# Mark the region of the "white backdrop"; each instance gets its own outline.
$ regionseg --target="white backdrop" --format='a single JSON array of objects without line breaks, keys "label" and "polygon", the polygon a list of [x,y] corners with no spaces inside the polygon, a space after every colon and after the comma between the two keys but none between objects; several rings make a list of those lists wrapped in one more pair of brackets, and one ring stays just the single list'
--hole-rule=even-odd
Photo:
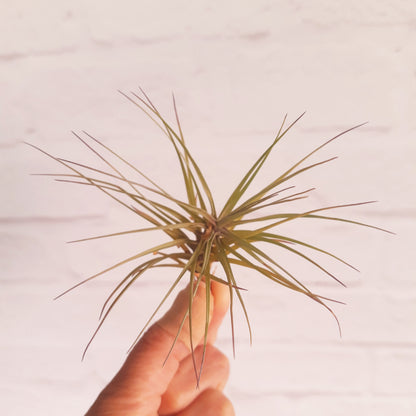
[{"label": "white backdrop", "polygon": [[231,359],[231,377],[226,390],[239,416],[258,414],[289,415],[380,415],[410,416],[416,414],[416,283],[414,250],[416,186],[416,4],[413,0],[307,1],[118,1],[0,0],[0,144],[1,148],[0,265],[0,411],[8,415],[76,415],[84,412],[124,360],[126,350],[174,274],[149,275],[131,291],[98,336],[84,362],[80,361],[82,350],[95,327],[100,305],[123,271],[114,272],[54,302],[52,298],[71,285],[149,244],[147,237],[67,245],[69,240],[133,227],[137,218],[95,192],[29,174],[61,171],[57,165],[21,142],[27,141],[63,157],[89,162],[91,158],[69,132],[85,130],[106,142],[166,186],[179,190],[179,171],[167,142],[144,116],[116,92],[144,89],[171,119],[171,92],[175,93],[187,142],[204,170],[219,204],[274,136],[286,112],[292,120],[305,110],[307,114],[281,145],[265,168],[263,179],[269,179],[318,144],[354,124],[370,122],[322,151],[322,157],[340,155],[337,161],[298,181],[300,187],[318,187],[310,203],[315,206],[378,199],[379,204],[347,210],[344,215],[396,231],[396,236],[351,226],[321,223],[311,227],[302,221],[287,230],[345,257],[361,270],[361,274],[327,262],[349,288],[342,288],[297,261],[287,260],[304,282],[324,294],[348,303],[335,308],[344,332],[340,340],[334,320],[327,312],[304,298],[241,271],[241,285],[249,289],[246,296],[254,331],[254,345],[250,347],[242,313],[237,313],[237,358],[233,361],[228,322],[220,334],[219,345]]}]

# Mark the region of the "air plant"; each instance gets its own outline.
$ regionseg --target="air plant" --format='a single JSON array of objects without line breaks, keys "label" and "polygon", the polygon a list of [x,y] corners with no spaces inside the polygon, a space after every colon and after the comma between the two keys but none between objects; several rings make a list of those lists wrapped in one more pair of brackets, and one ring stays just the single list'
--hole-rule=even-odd
[{"label": "air plant", "polygon": [[[306,242],[279,233],[279,226],[301,218],[343,222],[383,230],[377,227],[349,219],[331,216],[325,213],[341,208],[367,204],[375,201],[320,207],[302,212],[287,212],[285,208],[292,202],[306,198],[312,189],[295,193],[289,181],[314,168],[332,161],[336,157],[309,164],[305,163],[316,153],[331,142],[362,125],[355,126],[338,134],[315,149],[267,184],[249,196],[247,191],[275,147],[301,118],[303,114],[287,126],[285,117],[275,138],[250,168],[228,198],[221,210],[217,209],[210,189],[201,170],[186,145],[173,96],[173,104],[176,126],[172,127],[161,114],[146,94],[141,90],[142,95],[120,93],[148,116],[159,127],[173,147],[179,162],[187,197],[186,201],[180,200],[156,183],[133,164],[126,160],[106,145],[86,132],[82,135],[73,134],[104,163],[105,170],[51,155],[35,147],[68,169],[70,173],[53,175],[59,181],[89,186],[102,192],[139,217],[147,221],[152,226],[81,239],[76,242],[153,231],[163,231],[167,239],[158,244],[121,261],[84,280],[62,293],[59,297],[79,286],[123,265],[134,263],[133,269],[119,282],[109,295],[101,309],[100,322],[85,350],[84,354],[109,314],[125,292],[147,271],[166,267],[179,269],[169,288],[135,340],[134,346],[160,309],[181,281],[189,279],[189,307],[178,330],[178,335],[185,322],[189,320],[191,332],[190,336],[192,352],[192,306],[197,287],[204,278],[205,283],[206,311],[204,345],[204,358],[209,324],[210,281],[220,282],[228,287],[230,296],[230,313],[233,349],[235,354],[234,331],[234,305],[236,301],[241,305],[252,341],[252,333],[246,308],[235,271],[236,266],[243,267],[289,289],[304,295],[328,310],[335,318],[339,326],[336,316],[328,303],[336,301],[312,292],[295,276],[262,248],[266,245],[279,247],[308,262],[343,286],[341,281],[305,252],[316,252],[326,255],[347,266],[354,267],[336,255]],[[139,179],[128,177],[109,160],[114,158],[132,170]],[[198,381],[201,374],[204,359],[202,358],[199,371],[195,370]],[[221,273],[214,272],[212,265],[218,263]],[[272,214],[265,213],[266,208],[275,208]]]}]

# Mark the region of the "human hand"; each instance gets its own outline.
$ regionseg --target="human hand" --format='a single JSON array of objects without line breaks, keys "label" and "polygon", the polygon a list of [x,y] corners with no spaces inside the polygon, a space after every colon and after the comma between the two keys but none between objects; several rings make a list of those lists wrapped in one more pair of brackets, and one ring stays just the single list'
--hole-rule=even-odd
[{"label": "human hand", "polygon": [[[163,364],[175,338],[180,324],[188,307],[189,301],[188,288],[180,292],[169,311],[147,331],[131,352],[120,370],[98,397],[85,416],[194,416],[231,416],[235,414],[231,403],[222,392],[229,374],[229,362],[225,355],[213,346],[218,329],[229,307],[229,290],[227,286],[216,282],[211,282],[210,320],[205,358],[202,375],[197,389],[196,380],[191,351],[189,322],[186,320],[168,360]],[[201,362],[203,347],[206,308],[205,299],[205,283],[201,282],[197,290],[192,307],[192,340],[195,347],[194,355],[197,363]]]}]

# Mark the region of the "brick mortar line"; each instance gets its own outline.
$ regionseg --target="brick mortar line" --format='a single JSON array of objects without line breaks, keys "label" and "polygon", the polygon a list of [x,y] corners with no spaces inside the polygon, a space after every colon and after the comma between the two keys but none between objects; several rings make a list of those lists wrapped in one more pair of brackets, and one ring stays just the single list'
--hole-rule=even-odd
[{"label": "brick mortar line", "polygon": [[69,217],[61,216],[63,217],[55,216],[42,216],[34,217],[26,216],[18,217],[20,216],[12,217],[0,217],[0,224],[19,224],[23,223],[25,224],[30,223],[34,224],[53,223],[64,223],[82,221],[90,221],[106,219],[108,217],[105,215],[79,215],[75,216],[67,216]]},{"label": "brick mortar line", "polygon": [[[142,36],[126,35],[115,33],[110,34],[120,39],[116,41],[96,39],[90,35],[86,34],[84,40],[72,46],[65,46],[58,48],[33,50],[25,52],[13,52],[5,54],[0,54],[0,62],[13,62],[24,59],[48,57],[87,52],[98,52],[102,50],[109,51],[115,49],[137,47],[137,45],[146,46],[151,46],[164,43],[171,44],[177,42],[201,42],[216,44],[226,42],[233,43],[250,44],[254,46],[259,43],[273,45],[275,40],[280,40],[280,34],[269,32],[267,37],[262,37],[257,40],[250,38],[260,32],[257,30],[232,34],[209,34],[205,35],[197,32],[189,34],[185,33],[174,34],[173,36],[166,35],[162,36],[153,35],[147,36]],[[371,30],[375,28],[389,28],[396,27],[413,29],[414,23],[414,19],[404,19],[403,21],[376,23],[365,23],[341,21],[340,24],[350,28],[357,28],[365,31],[366,29]],[[315,31],[316,38],[321,38],[329,31],[338,27],[339,23],[334,22],[323,31]],[[293,44],[304,44],[299,40],[295,40]],[[345,45],[350,45],[346,41]]]}]

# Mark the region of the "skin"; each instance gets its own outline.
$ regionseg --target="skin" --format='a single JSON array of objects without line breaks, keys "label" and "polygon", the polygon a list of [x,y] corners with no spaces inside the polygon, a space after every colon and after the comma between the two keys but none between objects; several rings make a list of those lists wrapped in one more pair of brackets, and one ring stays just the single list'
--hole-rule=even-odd
[{"label": "skin", "polygon": [[[218,329],[229,307],[229,288],[221,283],[211,282],[211,295],[208,341],[202,374],[198,389],[196,385],[196,378],[191,351],[189,322],[187,320],[167,361],[163,364],[176,336],[179,326],[188,307],[189,297],[187,288],[179,293],[169,311],[147,331],[131,352],[120,370],[99,395],[85,416],[212,416],[234,416],[235,414],[231,403],[222,392],[229,375],[229,361],[214,345]],[[202,356],[206,309],[205,296],[205,283],[200,283],[192,305],[192,339],[195,351],[195,358],[198,371]]]}]

